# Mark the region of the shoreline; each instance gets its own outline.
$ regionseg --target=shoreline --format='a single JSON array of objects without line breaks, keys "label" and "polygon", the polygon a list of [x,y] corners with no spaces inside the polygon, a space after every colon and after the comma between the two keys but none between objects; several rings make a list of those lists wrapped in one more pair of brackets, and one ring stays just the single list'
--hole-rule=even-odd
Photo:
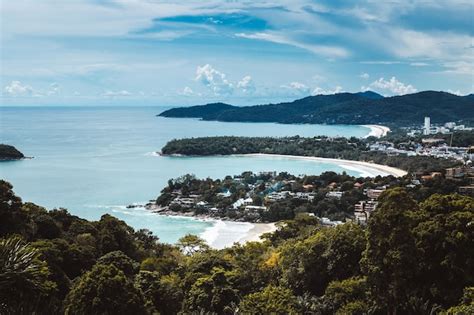
[{"label": "shoreline", "polygon": [[384,165],[367,162],[329,158],[306,156],[284,155],[276,154],[254,153],[250,154],[237,154],[231,156],[252,157],[274,157],[290,159],[297,160],[302,160],[320,162],[327,162],[336,164],[344,168],[360,172],[364,174],[371,175],[367,177],[381,175],[391,175],[397,177],[403,177],[409,173],[404,170]]},{"label": "shoreline", "polygon": [[387,135],[391,130],[388,127],[380,125],[362,125],[360,126],[368,128],[371,130],[368,135],[367,135],[362,138],[367,138],[373,136],[377,138],[380,138]]},{"label": "shoreline", "polygon": [[248,242],[261,242],[260,236],[266,233],[270,233],[275,231],[277,227],[275,222],[269,223],[258,223],[217,219],[207,215],[199,215],[180,213],[172,213],[168,211],[160,212],[147,209],[152,211],[155,214],[171,218],[184,219],[190,219],[203,222],[208,222],[213,224],[198,235],[200,237],[205,240],[210,247],[216,249],[222,249],[227,247],[231,247],[234,243],[244,244]]}]

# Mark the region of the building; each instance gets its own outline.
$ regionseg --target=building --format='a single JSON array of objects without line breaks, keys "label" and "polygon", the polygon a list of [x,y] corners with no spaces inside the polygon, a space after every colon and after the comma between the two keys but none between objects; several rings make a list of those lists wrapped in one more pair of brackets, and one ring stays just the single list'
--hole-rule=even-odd
[{"label": "building", "polygon": [[315,196],[315,194],[313,193],[311,193],[297,192],[294,196],[293,198],[303,200],[309,201],[310,202],[314,200]]},{"label": "building", "polygon": [[342,195],[343,197],[344,192],[336,191],[331,191],[326,194],[326,197],[331,198],[341,199]]},{"label": "building", "polygon": [[458,192],[461,194],[469,196],[474,197],[474,185],[469,185],[471,186],[463,186],[458,188]]},{"label": "building", "polygon": [[474,159],[474,146],[470,146],[468,150],[467,151],[467,155],[469,159],[469,160],[473,161]]},{"label": "building", "polygon": [[341,221],[331,221],[329,218],[323,217],[321,219],[320,217],[320,222],[322,225],[329,226],[336,226],[344,223]]},{"label": "building", "polygon": [[264,206],[259,206],[247,205],[245,208],[245,212],[249,213],[253,213],[261,211],[265,211],[268,209]]},{"label": "building", "polygon": [[366,193],[369,198],[374,199],[378,199],[381,194],[386,190],[384,189],[367,189]]},{"label": "building", "polygon": [[356,219],[356,222],[361,223],[366,223],[372,212],[376,210],[378,203],[377,201],[360,201],[360,202],[354,205],[354,215]]},{"label": "building", "polygon": [[423,134],[425,135],[429,135],[431,131],[431,126],[430,117],[425,117],[424,119],[424,123]]}]

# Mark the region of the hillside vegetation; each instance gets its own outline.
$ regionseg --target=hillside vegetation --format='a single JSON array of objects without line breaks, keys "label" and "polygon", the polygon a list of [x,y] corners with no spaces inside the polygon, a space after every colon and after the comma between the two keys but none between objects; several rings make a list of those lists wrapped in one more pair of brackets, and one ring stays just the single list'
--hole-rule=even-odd
[{"label": "hillside vegetation", "polygon": [[217,155],[248,154],[256,153],[307,156],[353,160],[372,162],[402,169],[411,172],[431,172],[455,166],[461,162],[448,159],[440,159],[428,156],[406,156],[402,155],[392,156],[378,152],[369,151],[366,140],[353,137],[349,139],[345,138],[338,138],[320,137],[306,138],[297,136],[277,138],[267,137],[243,137],[222,136],[218,137],[205,137],[171,140],[161,150],[162,154],[169,155],[173,154],[203,156]]},{"label": "hillside vegetation", "polygon": [[469,96],[459,96],[444,92],[425,91],[418,93],[384,98],[375,93],[342,93],[331,95],[319,95],[307,97],[293,101],[276,104],[260,105],[240,107],[219,103],[181,108],[175,108],[163,112],[158,116],[169,117],[190,117],[201,118],[205,120],[212,120],[232,122],[266,122],[289,123],[338,124],[383,124],[404,126],[422,123],[424,116],[430,116],[433,123],[443,123],[449,121],[455,121],[474,122],[474,99]]},{"label": "hillside vegetation", "polygon": [[63,209],[49,211],[37,205],[23,202],[13,191],[9,183],[0,180],[0,314],[327,314],[435,314],[472,314],[474,310],[474,231],[471,225],[474,219],[474,199],[453,194],[447,195],[434,194],[419,203],[402,188],[389,189],[380,196],[380,205],[370,217],[367,228],[349,222],[332,228],[322,227],[317,218],[305,215],[286,221],[262,243],[250,243],[221,250],[210,249],[198,236],[186,235],[175,245],[162,244],[149,230],[134,230],[124,222],[106,213],[97,221],[88,221],[72,215]]}]

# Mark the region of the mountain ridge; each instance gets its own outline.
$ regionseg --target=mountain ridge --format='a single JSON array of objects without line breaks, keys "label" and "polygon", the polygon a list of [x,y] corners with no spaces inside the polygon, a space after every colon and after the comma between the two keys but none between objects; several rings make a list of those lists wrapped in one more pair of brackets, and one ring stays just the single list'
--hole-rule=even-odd
[{"label": "mountain ridge", "polygon": [[374,92],[367,91],[356,93],[341,93],[329,95],[322,95],[310,96],[292,101],[273,104],[246,106],[241,107],[223,103],[216,103],[187,107],[174,108],[163,112],[157,115],[163,117],[187,118],[192,117],[207,120],[231,122],[265,122],[288,123],[339,124],[396,124],[409,125],[421,123],[424,116],[430,116],[433,123],[442,123],[448,121],[461,121],[470,122],[474,121],[474,99],[470,96],[459,96],[445,92],[435,91],[424,91],[400,96],[384,97]]}]

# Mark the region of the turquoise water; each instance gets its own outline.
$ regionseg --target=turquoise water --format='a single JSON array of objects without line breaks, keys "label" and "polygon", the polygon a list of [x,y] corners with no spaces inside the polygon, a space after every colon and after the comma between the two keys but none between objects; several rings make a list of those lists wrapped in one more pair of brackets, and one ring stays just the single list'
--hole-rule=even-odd
[{"label": "turquoise water", "polygon": [[[285,125],[266,123],[235,123],[207,122],[194,119],[175,119],[155,117],[164,108],[151,107],[0,107],[0,143],[13,144],[28,157],[33,155],[35,159],[0,163],[0,177],[12,183],[15,191],[25,201],[31,201],[48,208],[65,207],[73,214],[96,221],[103,213],[111,213],[136,228],[149,228],[165,242],[172,242],[186,233],[200,234],[213,223],[180,218],[169,218],[156,215],[142,209],[126,209],[125,206],[134,203],[143,203],[158,196],[168,179],[192,172],[199,177],[221,177],[238,174],[244,171],[287,171],[294,174],[318,174],[326,170],[343,171],[344,169],[334,164],[273,158],[231,157],[174,158],[156,156],[153,152],[160,150],[167,141],[175,138],[222,135],[253,136],[290,136],[294,135],[309,136],[320,135],[361,137],[369,133],[369,129],[361,126]],[[358,175],[357,171],[347,170],[349,174]]]}]

